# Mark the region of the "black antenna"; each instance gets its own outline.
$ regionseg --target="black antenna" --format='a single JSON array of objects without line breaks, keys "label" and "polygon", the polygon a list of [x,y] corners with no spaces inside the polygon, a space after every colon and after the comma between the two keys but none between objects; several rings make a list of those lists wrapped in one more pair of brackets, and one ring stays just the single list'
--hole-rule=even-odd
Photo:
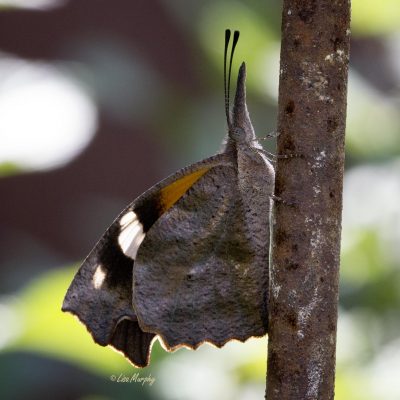
[{"label": "black antenna", "polygon": [[231,32],[228,28],[225,32],[225,40],[224,63],[224,84],[225,106],[225,111],[227,120],[228,128],[230,124],[229,112],[230,92],[231,69],[234,53],[239,37],[240,33],[239,31],[234,31],[234,35],[233,39],[231,52],[230,57],[228,76],[227,80],[227,51],[231,34]]},{"label": "black antenna", "polygon": [[229,125],[229,99],[227,87],[227,64],[227,52],[231,34],[231,30],[227,29],[225,31],[225,39],[224,60],[224,92],[225,110],[227,121],[228,127]]}]

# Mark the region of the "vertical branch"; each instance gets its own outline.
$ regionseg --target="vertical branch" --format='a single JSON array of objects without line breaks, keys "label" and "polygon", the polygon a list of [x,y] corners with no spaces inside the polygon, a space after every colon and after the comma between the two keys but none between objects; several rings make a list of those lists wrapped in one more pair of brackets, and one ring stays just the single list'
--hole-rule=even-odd
[{"label": "vertical branch", "polygon": [[342,186],[344,163],[344,144],[349,46],[350,0],[284,0],[283,6],[278,125],[278,154],[295,155],[286,159],[279,158],[277,166],[275,195],[284,200],[275,204],[273,220],[272,261],[270,276],[270,303],[267,387],[266,393],[268,400],[305,399],[334,399],[334,385],[341,219],[342,201]]}]

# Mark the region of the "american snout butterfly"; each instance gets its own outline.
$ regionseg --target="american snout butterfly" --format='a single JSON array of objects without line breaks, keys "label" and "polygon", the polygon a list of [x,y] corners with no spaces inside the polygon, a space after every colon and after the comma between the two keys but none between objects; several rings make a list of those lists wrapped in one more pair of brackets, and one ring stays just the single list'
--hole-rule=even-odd
[{"label": "american snout butterfly", "polygon": [[225,107],[228,131],[221,153],[182,169],[155,185],[136,199],[121,213],[104,234],[81,266],[67,292],[62,309],[73,313],[86,325],[95,342],[103,346],[110,345],[124,354],[135,366],[144,367],[149,363],[150,351],[153,340],[158,336],[167,350],[171,351],[183,346],[195,349],[205,341],[220,347],[233,338],[242,341],[254,336],[263,336],[267,330],[267,309],[269,274],[269,231],[274,181],[274,169],[263,153],[262,147],[257,141],[247,110],[245,88],[246,67],[244,63],[240,66],[232,114],[229,108],[229,94],[232,59],[240,33],[235,30],[227,76],[227,53],[231,33],[227,29],[225,37],[224,68]]}]

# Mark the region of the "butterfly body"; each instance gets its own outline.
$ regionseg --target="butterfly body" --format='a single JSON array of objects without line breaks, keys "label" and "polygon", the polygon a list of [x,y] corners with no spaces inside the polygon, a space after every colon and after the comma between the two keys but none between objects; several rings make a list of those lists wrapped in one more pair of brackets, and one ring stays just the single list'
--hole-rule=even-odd
[{"label": "butterfly body", "polygon": [[268,315],[267,311],[269,272],[269,231],[275,170],[263,154],[254,134],[245,102],[245,65],[241,65],[233,111],[228,121],[228,135],[221,153],[180,170],[151,188],[131,203],[112,224],[83,263],[66,294],[62,310],[72,312],[85,324],[97,343],[112,346],[123,353],[134,365],[142,367],[148,364],[152,340],[158,335],[167,350],[173,350],[182,346],[196,348],[205,341],[220,347],[233,338],[242,341],[252,336],[263,336],[267,330]]}]

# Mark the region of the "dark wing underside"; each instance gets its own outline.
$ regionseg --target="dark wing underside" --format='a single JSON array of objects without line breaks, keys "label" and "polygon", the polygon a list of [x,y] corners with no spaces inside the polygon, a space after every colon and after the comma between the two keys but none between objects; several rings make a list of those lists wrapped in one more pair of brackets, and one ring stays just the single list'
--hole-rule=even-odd
[{"label": "dark wing underside", "polygon": [[226,156],[221,154],[208,159],[183,169],[154,186],[129,205],[113,223],[93,249],[80,268],[69,288],[64,300],[62,310],[70,312],[78,317],[92,335],[95,342],[103,346],[110,345],[121,352],[136,366],[143,367],[148,364],[151,347],[155,334],[148,331],[143,331],[138,323],[135,311],[132,306],[132,272],[137,251],[146,233],[158,218],[180,198],[196,180],[200,178],[205,172],[214,166],[229,162]]},{"label": "dark wing underside", "polygon": [[118,324],[110,342],[110,345],[122,353],[138,367],[144,367],[148,365],[151,345],[155,335],[151,333],[143,332],[140,328],[137,321],[125,319]]},{"label": "dark wing underside", "polygon": [[63,303],[63,311],[69,311],[75,315],[84,323],[91,334],[95,342],[103,346],[110,345],[123,353],[136,366],[143,367],[148,364],[151,342],[155,335],[150,333],[143,332],[138,325],[136,316],[132,307],[132,276],[133,260],[123,254],[118,243],[118,224],[113,224],[90,254],[76,275],[68,290]]},{"label": "dark wing underside", "polygon": [[[238,183],[237,170],[232,166],[217,166],[210,170],[189,189],[174,206],[161,216],[148,232],[138,252],[133,273],[133,303],[141,328],[160,336],[167,348],[171,350],[181,346],[195,348],[205,341],[221,346],[231,339],[245,340],[252,336],[261,336],[266,333],[267,315],[268,262],[269,218],[268,211],[257,217],[258,210],[244,205]],[[258,219],[257,227],[250,225],[248,215]],[[264,242],[261,248],[253,240],[254,234]]]}]

